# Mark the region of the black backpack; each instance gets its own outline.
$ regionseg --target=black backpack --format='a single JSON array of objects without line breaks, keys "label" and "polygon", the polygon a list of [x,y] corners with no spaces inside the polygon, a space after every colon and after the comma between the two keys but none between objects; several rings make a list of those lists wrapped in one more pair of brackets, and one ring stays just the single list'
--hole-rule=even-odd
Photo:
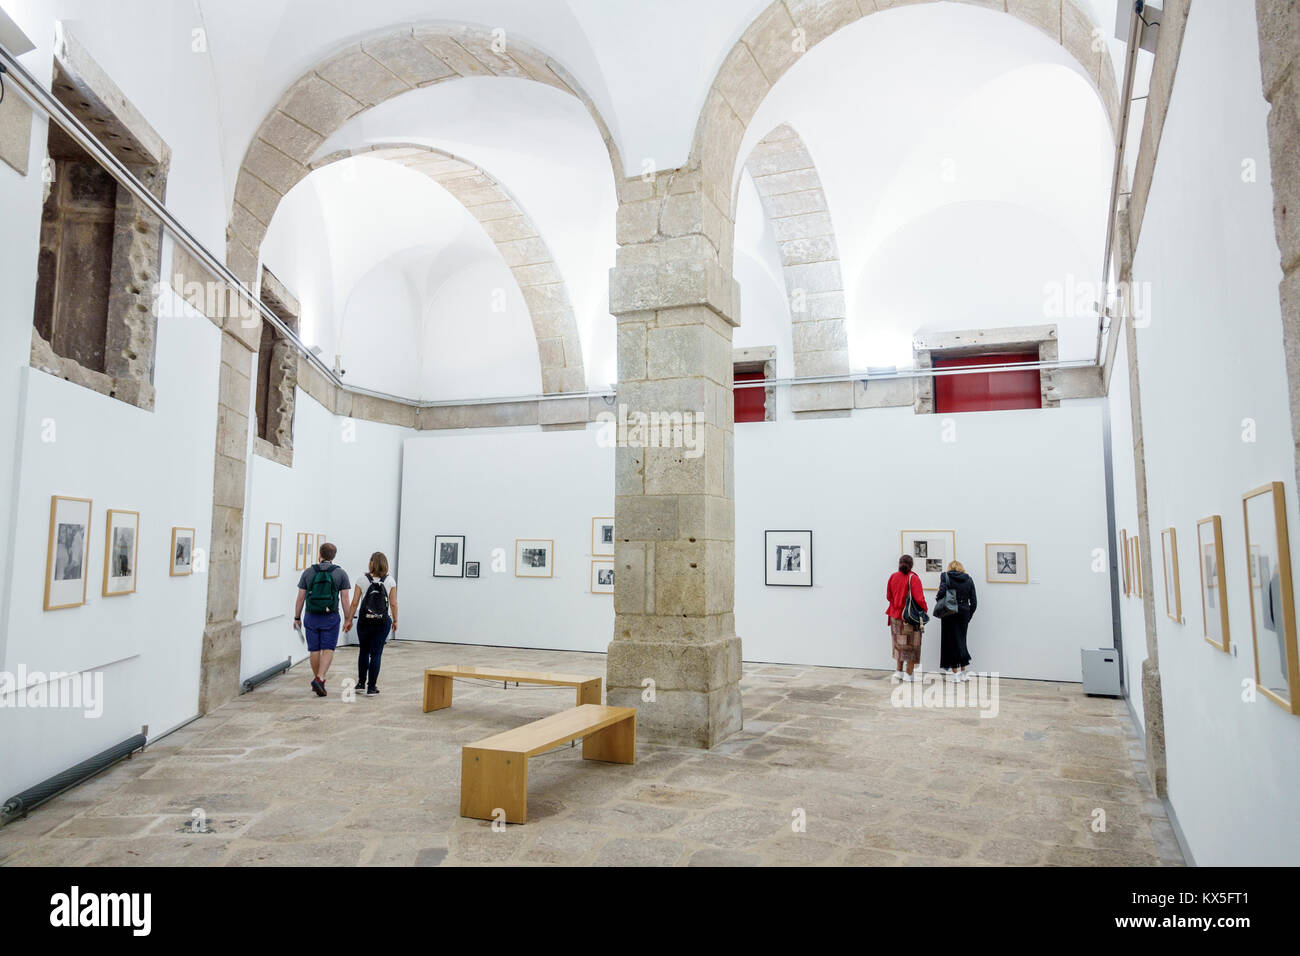
[{"label": "black backpack", "polygon": [[371,582],[362,598],[359,615],[361,621],[378,623],[388,618],[389,614],[389,604],[386,590],[382,582],[374,580],[370,574],[365,574],[366,579]]}]

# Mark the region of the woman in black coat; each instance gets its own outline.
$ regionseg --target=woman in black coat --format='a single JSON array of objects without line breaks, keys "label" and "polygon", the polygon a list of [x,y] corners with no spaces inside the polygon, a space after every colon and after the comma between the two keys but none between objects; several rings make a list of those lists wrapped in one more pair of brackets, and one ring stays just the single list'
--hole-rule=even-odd
[{"label": "woman in black coat", "polygon": [[947,572],[942,575],[934,606],[938,607],[950,589],[956,593],[958,608],[956,612],[941,618],[941,649],[940,666],[953,680],[962,681],[970,679],[965,670],[971,661],[967,643],[968,625],[976,610],[977,598],[973,579],[966,573],[961,563],[955,560],[949,563]]}]

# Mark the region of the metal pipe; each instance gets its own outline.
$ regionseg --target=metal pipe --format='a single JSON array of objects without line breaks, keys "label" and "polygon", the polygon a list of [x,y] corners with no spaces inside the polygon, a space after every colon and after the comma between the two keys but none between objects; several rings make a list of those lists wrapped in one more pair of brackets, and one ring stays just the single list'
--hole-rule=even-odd
[{"label": "metal pipe", "polygon": [[290,668],[292,659],[290,655],[283,661],[263,670],[241,682],[241,694],[250,692],[261,684],[286,671]]},{"label": "metal pipe", "polygon": [[1112,180],[1105,239],[1105,244],[1099,289],[1097,343],[1096,353],[1093,364],[1101,366],[1103,336],[1106,326],[1108,280],[1111,272],[1111,257],[1117,209],[1132,102],[1132,93],[1137,62],[1137,54],[1145,24],[1141,17],[1145,0],[1133,0],[1126,51],[1126,57],[1120,103],[1121,115],[1112,174]]},{"label": "metal pipe", "polygon": [[0,809],[0,828],[15,819],[22,817],[32,810],[68,789],[94,776],[138,750],[144,750],[147,737],[141,732],[9,798]]}]

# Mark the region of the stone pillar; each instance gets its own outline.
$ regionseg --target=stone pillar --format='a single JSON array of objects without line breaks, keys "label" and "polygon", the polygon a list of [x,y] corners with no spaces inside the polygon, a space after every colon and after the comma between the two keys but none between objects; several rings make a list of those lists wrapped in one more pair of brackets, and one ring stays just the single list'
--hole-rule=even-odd
[{"label": "stone pillar", "polygon": [[1281,310],[1297,475],[1300,476],[1300,4],[1293,0],[1256,0],[1263,94],[1270,105],[1268,120],[1268,135],[1276,233],[1283,275],[1280,287]]},{"label": "stone pillar", "polygon": [[728,268],[719,266],[718,237],[731,226],[685,174],[660,175],[655,183],[630,182],[619,199],[620,251],[611,274],[611,311],[618,321],[618,446],[616,450],[616,546],[615,631],[608,650],[607,683],[609,704],[637,707],[641,738],[660,743],[709,748],[741,729],[741,643],[734,631],[734,557],[732,335],[739,295]]}]

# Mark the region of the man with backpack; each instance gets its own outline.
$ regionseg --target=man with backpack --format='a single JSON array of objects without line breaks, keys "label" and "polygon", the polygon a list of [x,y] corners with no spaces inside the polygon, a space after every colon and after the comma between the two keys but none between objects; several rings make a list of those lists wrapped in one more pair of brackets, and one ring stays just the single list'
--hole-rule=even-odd
[{"label": "man with backpack", "polygon": [[[337,644],[341,621],[346,622],[342,627],[346,631],[351,629],[352,614],[350,584],[347,572],[332,562],[338,551],[333,544],[324,543],[319,548],[320,561],[304,570],[299,580],[293,627],[304,631],[309,651],[313,674],[311,689],[319,696],[326,696],[325,681]],[[340,600],[342,604],[342,619],[339,613]]]},{"label": "man with backpack", "polygon": [[383,650],[390,631],[395,635],[397,630],[398,607],[396,582],[389,573],[388,561],[384,552],[376,552],[371,555],[367,570],[357,581],[352,603],[357,610],[357,631],[359,643],[357,692],[365,688],[367,696],[379,694],[377,682]]}]

